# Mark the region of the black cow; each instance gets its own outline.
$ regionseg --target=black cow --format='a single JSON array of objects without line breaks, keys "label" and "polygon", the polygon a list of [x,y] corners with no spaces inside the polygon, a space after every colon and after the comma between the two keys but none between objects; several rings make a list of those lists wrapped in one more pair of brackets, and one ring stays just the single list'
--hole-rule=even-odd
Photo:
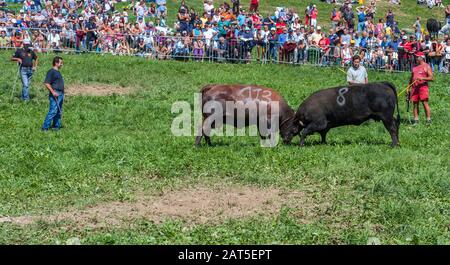
[{"label": "black cow", "polygon": [[[293,118],[281,124],[281,136],[286,144],[290,143],[293,137],[302,131],[300,145],[303,146],[305,141],[306,136],[317,132],[321,134],[322,139],[322,143],[326,143],[326,134],[332,128],[347,125],[358,125],[370,119],[378,121],[382,121],[385,127],[390,133],[392,140],[392,146],[398,145],[398,138],[400,119],[396,89],[392,83],[388,82],[382,82],[380,83],[360,84],[348,86],[343,86],[321,90],[314,93],[305,100],[301,105]],[[394,118],[394,113],[397,105],[397,118]]]},{"label": "black cow", "polygon": [[440,30],[441,28],[441,22],[433,18],[429,18],[427,21],[426,28],[427,26],[427,31],[428,31],[431,37],[437,38]]}]

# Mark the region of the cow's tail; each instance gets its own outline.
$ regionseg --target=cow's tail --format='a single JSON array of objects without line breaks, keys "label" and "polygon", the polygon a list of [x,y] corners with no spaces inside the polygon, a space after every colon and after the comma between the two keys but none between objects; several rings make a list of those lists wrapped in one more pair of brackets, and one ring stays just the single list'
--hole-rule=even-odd
[{"label": "cow's tail", "polygon": [[397,128],[400,124],[400,111],[398,102],[398,98],[395,85],[390,82],[382,82],[386,85],[392,89],[394,93],[396,103],[397,113],[396,124],[397,122]]}]

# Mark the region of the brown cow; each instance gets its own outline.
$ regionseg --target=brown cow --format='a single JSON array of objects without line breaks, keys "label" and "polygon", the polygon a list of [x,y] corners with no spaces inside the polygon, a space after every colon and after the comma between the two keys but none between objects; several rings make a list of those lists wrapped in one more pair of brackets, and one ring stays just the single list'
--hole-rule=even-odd
[{"label": "brown cow", "polygon": [[[206,144],[211,145],[210,136],[211,129],[217,127],[214,121],[212,124],[207,124],[206,120],[213,114],[205,112],[205,104],[215,102],[219,104],[223,110],[223,124],[229,124],[239,128],[246,127],[252,125],[257,125],[259,134],[262,139],[266,139],[268,135],[268,131],[261,131],[259,125],[260,111],[253,111],[246,109],[244,113],[236,110],[235,108],[233,113],[226,111],[226,102],[235,104],[236,108],[249,103],[254,105],[259,110],[259,106],[266,107],[267,113],[267,129],[278,131],[278,127],[282,136],[284,135],[283,129],[288,120],[293,118],[295,114],[294,110],[290,108],[281,95],[273,89],[256,85],[245,85],[237,84],[229,85],[214,84],[204,86],[201,90],[201,103],[203,120],[202,125],[196,138],[195,145],[199,147],[202,137],[205,137]],[[272,127],[270,123],[272,116],[280,118],[277,121],[280,126]],[[278,110],[272,110],[274,102],[278,102]],[[227,123],[226,116],[230,117]]]}]

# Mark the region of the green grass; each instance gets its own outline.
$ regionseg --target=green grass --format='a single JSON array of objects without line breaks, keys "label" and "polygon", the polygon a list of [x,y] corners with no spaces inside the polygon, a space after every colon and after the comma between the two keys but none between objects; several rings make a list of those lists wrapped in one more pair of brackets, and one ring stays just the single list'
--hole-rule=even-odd
[{"label": "green grass", "polygon": [[[387,0],[378,1],[377,8],[377,12],[375,16],[375,22],[377,22],[379,18],[384,18],[389,8],[391,8],[396,16],[396,19],[399,23],[400,28],[412,30],[412,26],[417,16],[422,16],[423,27],[427,18],[436,18],[442,21],[444,20],[444,8],[437,8],[429,9],[425,6],[420,6],[413,0],[402,1],[402,5],[399,6],[387,4]],[[265,16],[274,12],[276,7],[282,6],[296,10],[302,20],[304,20],[304,11],[306,7],[310,2],[316,4],[319,11],[318,24],[323,26],[325,28],[329,28],[330,24],[330,13],[333,6],[317,0],[306,1],[290,0],[261,0],[260,8],[260,12]],[[168,14],[167,25],[172,27],[174,22],[175,22],[178,9],[181,2],[180,0],[167,0]],[[203,1],[199,0],[190,0],[186,2],[189,7],[194,7],[201,15],[203,12]],[[249,10],[249,6],[250,0],[242,0],[241,5],[245,10]],[[8,8],[18,10],[22,7],[22,5],[16,4],[8,4]],[[128,3],[118,3],[116,7],[117,10],[122,11]],[[133,20],[137,18],[129,11],[130,19]],[[366,0],[366,5],[371,1]],[[215,6],[219,5],[215,2]],[[444,0],[444,5],[446,4]]]},{"label": "green grass", "polygon": [[[403,123],[400,132],[401,148],[391,149],[389,136],[381,123],[370,122],[357,127],[349,126],[330,130],[328,145],[319,145],[319,136],[308,137],[306,148],[282,145],[271,149],[260,148],[258,137],[214,137],[215,147],[194,149],[194,137],[173,137],[170,131],[171,122],[176,115],[170,112],[172,102],[185,99],[193,104],[193,94],[207,83],[241,83],[265,85],[277,89],[295,110],[312,91],[345,83],[345,77],[338,69],[268,65],[223,65],[204,63],[183,63],[164,61],[150,61],[133,57],[85,55],[64,55],[66,65],[62,71],[67,84],[104,83],[137,89],[134,95],[101,97],[77,96],[67,98],[64,105],[63,130],[57,133],[43,133],[39,130],[48,107],[48,100],[42,84],[46,70],[50,67],[52,55],[40,55],[41,65],[33,79],[31,103],[24,104],[17,98],[10,100],[16,67],[8,61],[11,52],[1,52],[0,102],[0,216],[36,215],[61,211],[69,207],[81,208],[105,201],[132,201],[138,192],[150,193],[199,184],[231,183],[306,192],[317,203],[326,202],[328,206],[308,224],[302,223],[296,209],[285,207],[275,217],[257,216],[249,219],[229,220],[219,224],[194,225],[173,219],[158,225],[142,220],[135,220],[128,226],[89,230],[67,229],[57,223],[42,223],[21,227],[5,223],[0,224],[0,243],[28,244],[63,243],[70,237],[79,237],[85,244],[167,244],[176,243],[261,244],[270,243],[291,244],[366,244],[368,237],[378,237],[383,244],[450,244],[450,177],[449,76],[438,75],[430,90],[433,125],[425,126],[421,115],[422,124],[416,128]],[[370,81],[390,80],[400,89],[406,87],[409,75],[369,72]],[[402,96],[400,107],[405,118],[405,104]]]}]

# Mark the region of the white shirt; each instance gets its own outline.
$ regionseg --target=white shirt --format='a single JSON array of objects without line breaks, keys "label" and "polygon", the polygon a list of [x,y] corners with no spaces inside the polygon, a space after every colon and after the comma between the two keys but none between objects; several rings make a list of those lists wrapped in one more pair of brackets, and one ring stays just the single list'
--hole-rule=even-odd
[{"label": "white shirt", "polygon": [[204,31],[203,34],[203,35],[205,39],[205,43],[208,47],[210,44],[210,42],[216,31],[211,28],[208,28],[210,29]]},{"label": "white shirt", "polygon": [[56,35],[50,34],[48,37],[48,42],[52,43],[50,44],[54,44],[58,47],[59,46],[60,38],[59,34],[54,34]]},{"label": "white shirt", "polygon": [[65,22],[65,20],[66,19],[57,17],[55,18],[54,19],[55,23],[59,26],[61,27]]},{"label": "white shirt", "polygon": [[361,84],[365,84],[365,79],[368,77],[367,72],[364,66],[360,65],[358,69],[354,69],[353,66],[348,69],[347,74],[347,81],[349,82]]},{"label": "white shirt", "polygon": [[213,8],[214,10],[214,5],[212,4],[205,3],[204,6],[204,10],[205,12],[210,13]]}]

